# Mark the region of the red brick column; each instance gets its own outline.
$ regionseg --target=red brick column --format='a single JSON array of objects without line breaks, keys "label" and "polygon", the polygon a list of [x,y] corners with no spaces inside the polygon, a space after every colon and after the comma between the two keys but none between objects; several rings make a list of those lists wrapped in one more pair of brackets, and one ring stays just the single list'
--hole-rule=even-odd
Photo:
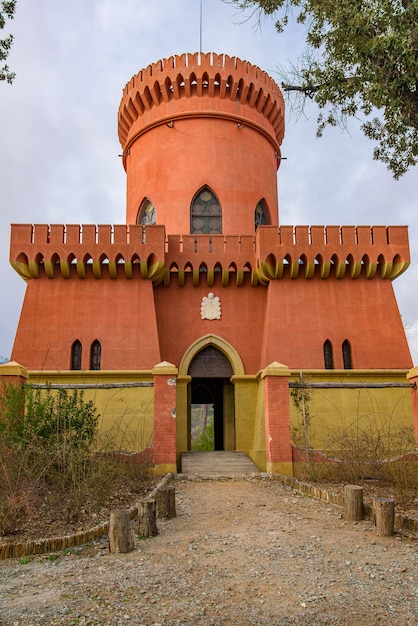
[{"label": "red brick column", "polygon": [[11,361],[0,365],[0,391],[3,386],[9,383],[13,384],[17,386],[23,386],[27,381],[29,377],[28,371],[22,366],[18,363],[14,361]]},{"label": "red brick column", "polygon": [[176,379],[178,372],[177,368],[173,365],[166,362],[162,362],[154,367],[152,371],[154,378],[154,421],[153,444],[153,458],[155,465],[155,472],[158,474],[164,474],[168,472],[177,473],[176,456]]},{"label": "red brick column", "polygon": [[292,454],[290,427],[290,407],[288,381],[291,371],[285,366],[274,361],[264,371],[262,375],[264,382],[264,406],[266,441],[266,460],[267,472],[271,475],[278,473],[289,475],[293,475]]},{"label": "red brick column", "polygon": [[[22,366],[15,361],[11,361],[0,365],[0,396],[2,395],[4,390],[7,389],[8,385],[13,385],[21,388],[22,396],[22,419],[24,414],[24,400],[23,396],[24,392],[24,387],[29,377],[28,371]],[[0,406],[1,408],[1,401]]]},{"label": "red brick column", "polygon": [[415,382],[415,385],[411,389],[411,394],[413,417],[415,433],[415,439],[418,448],[418,367],[415,367],[409,371],[407,377],[412,386]]}]

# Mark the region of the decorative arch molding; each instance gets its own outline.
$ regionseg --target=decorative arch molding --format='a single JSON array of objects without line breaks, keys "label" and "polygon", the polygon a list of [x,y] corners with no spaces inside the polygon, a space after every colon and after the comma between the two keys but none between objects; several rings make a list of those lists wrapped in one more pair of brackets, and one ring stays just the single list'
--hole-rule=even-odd
[{"label": "decorative arch molding", "polygon": [[197,354],[204,348],[208,346],[212,346],[216,348],[225,355],[231,364],[235,376],[236,375],[245,375],[245,371],[243,363],[238,353],[233,346],[220,337],[212,334],[207,335],[202,337],[189,346],[182,358],[179,367],[179,376],[187,376],[192,361]]}]

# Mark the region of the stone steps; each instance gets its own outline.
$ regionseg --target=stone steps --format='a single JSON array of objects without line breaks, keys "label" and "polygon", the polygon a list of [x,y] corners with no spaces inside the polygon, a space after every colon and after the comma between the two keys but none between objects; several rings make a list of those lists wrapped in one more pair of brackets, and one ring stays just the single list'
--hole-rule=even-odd
[{"label": "stone steps", "polygon": [[244,452],[238,451],[208,451],[200,452],[183,452],[181,460],[181,473],[189,475],[202,476],[206,476],[210,477],[215,476],[231,477],[244,475],[259,474],[259,470]]}]

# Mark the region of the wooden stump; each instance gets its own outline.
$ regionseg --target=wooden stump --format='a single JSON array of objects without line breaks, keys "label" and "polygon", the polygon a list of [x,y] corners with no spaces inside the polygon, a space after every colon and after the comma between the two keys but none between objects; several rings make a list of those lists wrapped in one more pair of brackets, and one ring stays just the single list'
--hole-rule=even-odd
[{"label": "wooden stump", "polygon": [[394,499],[390,498],[373,498],[373,507],[372,520],[376,530],[376,534],[379,536],[390,536],[394,534]]},{"label": "wooden stump", "polygon": [[346,485],[344,489],[344,519],[348,521],[357,521],[362,520],[364,516],[363,505],[363,488],[355,485]]},{"label": "wooden stump", "polygon": [[126,553],[132,551],[134,548],[134,539],[130,527],[130,516],[129,511],[121,510],[114,510],[110,512],[109,529],[108,538],[109,536],[109,551],[112,553]]},{"label": "wooden stump", "polygon": [[166,518],[170,519],[176,517],[175,498],[175,487],[171,485],[161,487],[157,492],[157,512],[158,518]]},{"label": "wooden stump", "polygon": [[146,537],[156,536],[158,532],[156,521],[156,500],[151,498],[146,498],[139,501],[138,506],[138,535]]}]

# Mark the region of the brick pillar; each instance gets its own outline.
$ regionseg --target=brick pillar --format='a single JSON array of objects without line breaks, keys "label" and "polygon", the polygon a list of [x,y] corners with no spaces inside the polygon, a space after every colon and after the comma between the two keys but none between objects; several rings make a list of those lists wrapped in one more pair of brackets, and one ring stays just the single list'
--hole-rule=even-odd
[{"label": "brick pillar", "polygon": [[177,473],[176,456],[176,379],[178,372],[177,368],[173,365],[167,362],[162,362],[154,367],[152,371],[154,378],[154,421],[153,444],[153,458],[155,465],[155,472],[158,474],[164,474],[168,472]]},{"label": "brick pillar", "polygon": [[[21,408],[22,414],[22,418],[23,420],[25,407],[24,398],[24,387],[29,377],[28,371],[22,366],[15,361],[11,361],[0,365],[0,397],[10,384],[21,388],[22,400]],[[1,412],[2,403],[0,398],[0,410]]]},{"label": "brick pillar", "polygon": [[28,371],[22,366],[18,363],[14,361],[11,361],[0,365],[0,391],[3,386],[9,383],[19,386],[23,387],[27,381],[29,377]]},{"label": "brick pillar", "polygon": [[418,367],[415,367],[408,372],[407,377],[412,386],[411,389],[411,393],[412,407],[414,426],[416,443],[418,448]]},{"label": "brick pillar", "polygon": [[291,372],[287,367],[277,362],[273,363],[266,367],[262,375],[264,382],[264,406],[266,441],[266,468],[269,475],[277,473],[293,476],[292,452],[290,428],[290,407],[288,381]]}]

